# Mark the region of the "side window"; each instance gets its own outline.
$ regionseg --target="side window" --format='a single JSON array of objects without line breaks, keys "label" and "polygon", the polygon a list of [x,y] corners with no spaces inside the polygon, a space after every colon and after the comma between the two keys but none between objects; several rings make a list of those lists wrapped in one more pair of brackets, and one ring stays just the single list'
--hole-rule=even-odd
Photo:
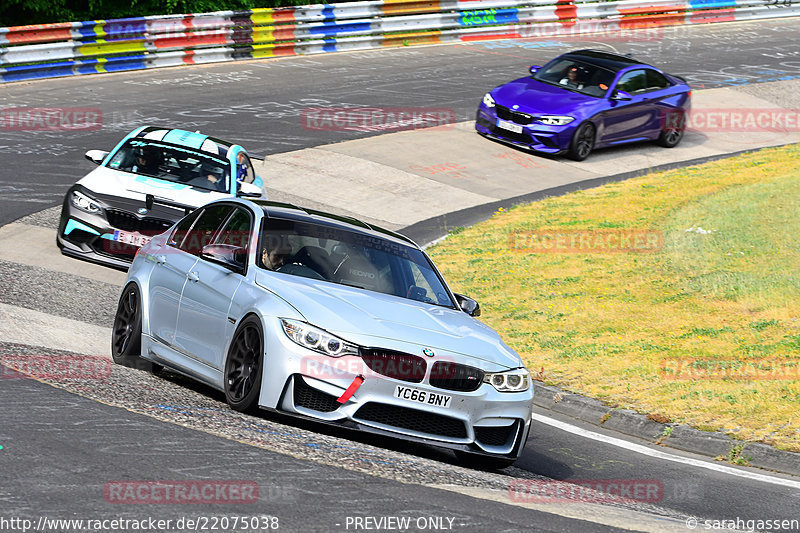
[{"label": "side window", "polygon": [[645,72],[642,68],[638,70],[634,70],[624,74],[617,84],[617,90],[625,91],[630,94],[634,94],[644,92],[646,88],[646,77]]},{"label": "side window", "polygon": [[201,213],[202,209],[197,209],[185,217],[177,224],[168,242],[168,246],[180,247],[183,241],[190,231],[193,225]]},{"label": "side window", "polygon": [[203,209],[195,223],[183,239],[178,248],[188,253],[195,255],[199,255],[203,247],[211,242],[213,236],[230,214],[234,207],[226,204],[217,204]]},{"label": "side window", "polygon": [[435,273],[419,264],[410,262],[410,265],[413,285],[410,286],[405,296],[410,299],[431,303],[436,303],[440,305],[451,305],[448,295],[443,292],[437,292],[432,286],[440,287]]},{"label": "side window", "polygon": [[237,181],[248,183],[252,183],[255,179],[255,175],[250,158],[241,150],[237,155]]},{"label": "side window", "polygon": [[646,72],[646,83],[648,91],[658,90],[666,88],[670,86],[669,81],[660,73],[649,68]]},{"label": "side window", "polygon": [[249,244],[251,233],[252,224],[250,214],[244,209],[240,208],[236,208],[235,212],[231,215],[224,227],[215,240],[215,244],[224,244],[247,249]]}]

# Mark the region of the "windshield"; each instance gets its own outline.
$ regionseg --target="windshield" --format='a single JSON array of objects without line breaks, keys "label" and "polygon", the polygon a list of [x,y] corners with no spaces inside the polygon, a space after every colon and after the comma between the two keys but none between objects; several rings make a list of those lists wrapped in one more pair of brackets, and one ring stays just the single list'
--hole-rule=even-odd
[{"label": "windshield", "polygon": [[161,179],[167,181],[185,184],[202,189],[223,192],[229,192],[229,163],[224,159],[215,157],[190,149],[160,143],[144,139],[130,139],[116,152],[107,165],[113,169]]},{"label": "windshield", "polygon": [[532,77],[537,80],[553,85],[559,86],[569,90],[590,96],[601,97],[605,95],[614,80],[615,73],[603,68],[570,59],[557,59],[548,63]]},{"label": "windshield", "polygon": [[272,218],[265,219],[261,234],[259,260],[259,266],[268,270],[340,284],[442,306],[454,307],[447,290],[435,269],[423,252],[413,247],[390,240],[343,229],[304,222]]}]

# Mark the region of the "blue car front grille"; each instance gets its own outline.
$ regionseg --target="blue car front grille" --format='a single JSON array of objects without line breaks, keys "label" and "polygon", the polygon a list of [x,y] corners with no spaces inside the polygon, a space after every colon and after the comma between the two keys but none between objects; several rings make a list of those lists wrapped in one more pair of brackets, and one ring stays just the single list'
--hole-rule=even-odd
[{"label": "blue car front grille", "polygon": [[522,125],[527,125],[533,123],[533,117],[528,114],[512,110],[504,106],[496,105],[495,109],[497,116],[501,119],[513,122]]}]

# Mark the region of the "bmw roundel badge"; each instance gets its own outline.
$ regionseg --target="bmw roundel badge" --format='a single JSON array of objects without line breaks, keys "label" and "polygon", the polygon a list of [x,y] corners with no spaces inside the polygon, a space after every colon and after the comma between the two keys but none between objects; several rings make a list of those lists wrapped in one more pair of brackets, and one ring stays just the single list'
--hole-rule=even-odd
[{"label": "bmw roundel badge", "polygon": [[143,215],[147,213],[148,211],[148,209],[144,208],[139,208],[137,211],[137,213]]},{"label": "bmw roundel badge", "polygon": [[511,107],[516,110],[517,109],[519,108],[519,105],[516,104]]},{"label": "bmw roundel badge", "polygon": [[429,348],[425,348],[424,350],[423,348],[423,354],[429,357],[434,357],[435,354],[434,351]]}]

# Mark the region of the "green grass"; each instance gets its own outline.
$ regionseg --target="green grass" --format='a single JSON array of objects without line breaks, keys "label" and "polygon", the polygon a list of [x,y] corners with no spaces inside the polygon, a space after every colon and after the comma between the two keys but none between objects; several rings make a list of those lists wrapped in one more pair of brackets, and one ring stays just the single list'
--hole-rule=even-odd
[{"label": "green grass", "polygon": [[[487,222],[451,235],[429,251],[457,292],[468,294],[482,302],[483,316],[546,382],[646,413],[660,413],[677,422],[726,431],[738,438],[763,441],[800,451],[800,384],[797,380],[766,379],[766,370],[795,370],[800,356],[800,147],[792,146],[753,153],[704,165],[654,174],[498,212]],[[663,234],[663,248],[653,253],[543,253],[541,249],[511,249],[515,233],[542,230],[571,231],[614,231],[647,230]],[[677,379],[664,368],[679,360],[696,379]],[[742,369],[759,370],[760,374],[745,376]]]}]

